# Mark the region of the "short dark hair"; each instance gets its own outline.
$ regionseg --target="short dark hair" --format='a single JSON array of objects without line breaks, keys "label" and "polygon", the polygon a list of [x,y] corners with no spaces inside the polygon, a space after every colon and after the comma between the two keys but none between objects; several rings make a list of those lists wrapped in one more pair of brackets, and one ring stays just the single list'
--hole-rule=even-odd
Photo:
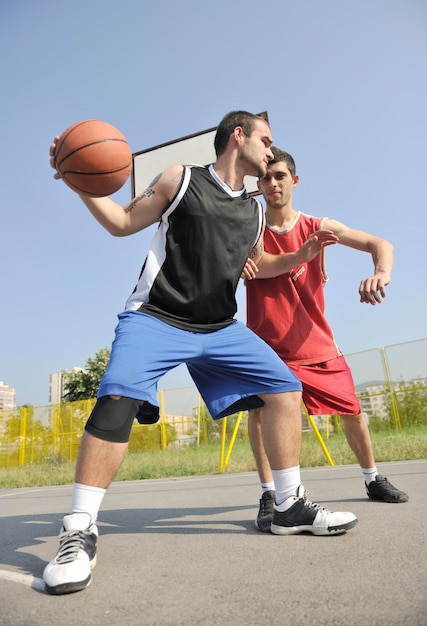
[{"label": "short dark hair", "polygon": [[230,136],[236,127],[241,127],[246,137],[248,137],[252,134],[256,121],[260,120],[268,124],[267,120],[260,116],[244,111],[232,111],[224,116],[217,128],[217,129],[214,141],[214,146],[217,158],[225,151]]},{"label": "short dark hair", "polygon": [[296,174],[296,166],[295,162],[293,158],[290,154],[286,152],[281,150],[273,145],[271,149],[274,157],[273,160],[269,161],[268,166],[278,162],[285,162],[288,168],[293,179]]}]

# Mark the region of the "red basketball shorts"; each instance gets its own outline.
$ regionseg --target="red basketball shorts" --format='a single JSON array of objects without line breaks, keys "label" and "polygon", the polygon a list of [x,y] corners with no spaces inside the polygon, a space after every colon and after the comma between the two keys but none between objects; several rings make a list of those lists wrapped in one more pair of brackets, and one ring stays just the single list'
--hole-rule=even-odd
[{"label": "red basketball shorts", "polygon": [[310,415],[326,415],[330,414],[347,415],[357,415],[361,413],[360,405],[355,393],[354,383],[350,369],[343,356],[335,358],[322,363],[306,365],[296,365],[288,363],[288,367],[295,373],[302,383],[303,387],[302,398],[307,410]]}]

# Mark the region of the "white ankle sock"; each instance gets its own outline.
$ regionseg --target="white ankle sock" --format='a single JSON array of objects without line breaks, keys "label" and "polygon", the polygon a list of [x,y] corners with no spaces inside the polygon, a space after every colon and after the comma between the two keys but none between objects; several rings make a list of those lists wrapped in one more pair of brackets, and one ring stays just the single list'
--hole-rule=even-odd
[{"label": "white ankle sock", "polygon": [[364,476],[366,484],[369,485],[371,481],[372,482],[376,480],[375,479],[378,474],[378,472],[376,466],[372,467],[374,468],[361,468]]},{"label": "white ankle sock", "polygon": [[83,513],[81,512],[89,513],[93,521],[96,522],[100,506],[106,491],[105,489],[74,483],[73,489],[71,513]]},{"label": "white ankle sock", "polygon": [[261,489],[263,494],[267,492],[268,491],[273,491],[275,490],[275,486],[274,481],[270,481],[272,482],[261,483]]},{"label": "white ankle sock", "polygon": [[297,490],[301,483],[300,470],[300,465],[282,470],[272,470],[276,494],[276,503],[279,504],[283,503],[285,499],[291,496],[296,496]]}]

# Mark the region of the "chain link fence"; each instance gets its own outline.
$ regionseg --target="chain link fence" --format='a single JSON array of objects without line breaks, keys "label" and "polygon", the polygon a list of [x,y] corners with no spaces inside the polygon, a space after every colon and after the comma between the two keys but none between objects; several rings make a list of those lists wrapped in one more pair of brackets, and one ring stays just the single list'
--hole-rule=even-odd
[{"label": "chain link fence", "polygon": [[[362,409],[371,427],[400,429],[412,425],[427,424],[427,339],[386,346],[345,355],[352,372],[356,389]],[[84,426],[96,400],[75,402],[38,407],[29,406],[0,412],[0,468],[6,468],[48,462],[54,464],[76,459]],[[223,445],[226,437],[248,441],[247,424],[247,414],[240,413],[217,422],[212,420],[195,387],[159,390],[160,422],[150,426],[135,424],[132,430],[129,446],[129,451],[164,450],[171,447],[196,446],[214,442]],[[331,426],[321,416],[315,419],[318,429]],[[302,418],[306,429],[315,426],[302,409]],[[333,419],[333,428],[339,428],[338,421]]]}]

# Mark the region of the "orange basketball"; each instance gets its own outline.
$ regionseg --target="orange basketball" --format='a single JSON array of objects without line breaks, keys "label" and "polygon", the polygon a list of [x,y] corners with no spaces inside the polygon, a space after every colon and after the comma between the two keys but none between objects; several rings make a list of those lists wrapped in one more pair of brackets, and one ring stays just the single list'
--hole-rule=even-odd
[{"label": "orange basketball", "polygon": [[98,197],[111,195],[122,187],[129,177],[132,165],[132,154],[126,139],[118,129],[109,123],[99,120],[90,119],[77,122],[65,130],[58,141],[54,155],[56,168],[64,181],[75,192],[94,197]]}]

